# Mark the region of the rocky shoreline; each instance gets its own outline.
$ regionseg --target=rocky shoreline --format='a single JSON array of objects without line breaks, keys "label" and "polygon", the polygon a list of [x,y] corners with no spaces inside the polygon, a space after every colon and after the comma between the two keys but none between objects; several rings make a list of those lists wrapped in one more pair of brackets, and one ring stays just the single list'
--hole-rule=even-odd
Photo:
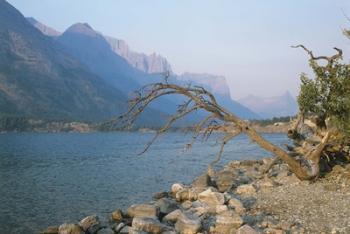
[{"label": "rocky shoreline", "polygon": [[178,183],[172,185],[170,191],[160,192],[154,195],[154,200],[147,203],[133,205],[124,211],[118,209],[111,213],[107,221],[102,221],[95,215],[88,216],[77,223],[65,223],[59,226],[47,228],[42,234],[140,234],[149,233],[156,234],[160,233],[167,234],[177,233],[188,234],[202,233],[233,234],[251,234],[262,233],[267,234],[300,233],[350,233],[350,211],[348,207],[350,203],[350,165],[335,166],[330,173],[314,182],[301,181],[290,172],[287,165],[282,163],[276,164],[266,174],[264,172],[273,158],[267,158],[260,161],[232,161],[216,173],[212,170],[195,179],[191,185],[185,185]]}]

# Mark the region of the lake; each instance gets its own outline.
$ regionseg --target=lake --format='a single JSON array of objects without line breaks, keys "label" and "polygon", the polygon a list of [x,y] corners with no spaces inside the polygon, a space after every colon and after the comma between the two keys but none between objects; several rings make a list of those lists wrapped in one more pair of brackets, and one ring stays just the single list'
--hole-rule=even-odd
[{"label": "lake", "polygon": [[[144,154],[140,156],[138,154],[153,135],[152,133],[140,133],[116,132],[114,133],[18,133],[0,134],[0,233],[35,233],[51,225],[58,225],[64,222],[75,222],[88,215],[95,214],[105,217],[117,208],[126,208],[132,204],[144,202],[151,200],[154,193],[161,191],[169,190],[171,185],[176,182],[189,183],[197,176],[204,172],[209,164],[216,156],[219,147],[214,145],[221,135],[216,133],[206,142],[198,142],[190,151],[184,152],[184,146],[191,140],[191,135],[177,132],[165,134]],[[245,136],[241,135],[227,145],[219,166],[233,160],[248,159],[260,159],[271,155],[254,144]],[[286,136],[281,134],[265,134],[264,137],[279,145],[289,142]]]}]

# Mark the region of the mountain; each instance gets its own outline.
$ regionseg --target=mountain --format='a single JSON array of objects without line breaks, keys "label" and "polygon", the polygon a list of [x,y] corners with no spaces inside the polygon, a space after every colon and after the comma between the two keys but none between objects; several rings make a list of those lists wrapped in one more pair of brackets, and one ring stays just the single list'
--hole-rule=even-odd
[{"label": "mountain", "polygon": [[[117,89],[109,85],[77,60],[68,55],[62,47],[53,39],[44,35],[26,20],[21,13],[4,0],[0,0],[0,110],[0,114],[6,116],[20,116],[56,120],[71,120],[100,121],[108,119],[127,110],[127,97]],[[148,110],[149,116],[144,116],[143,121],[150,123],[159,121],[155,111]]]},{"label": "mountain", "polygon": [[129,63],[131,65],[137,69],[146,73],[161,73],[167,71],[171,71],[171,66],[167,60],[167,59],[158,54],[154,53],[150,55],[147,55],[143,53],[138,53],[131,50],[126,42],[122,40],[107,36],[104,37],[110,45],[113,51],[117,54],[126,59]]},{"label": "mountain", "polygon": [[298,106],[296,101],[288,91],[283,94],[279,96],[264,98],[252,95],[240,99],[237,101],[246,106],[264,118],[269,118],[287,116],[294,116],[298,111]]},{"label": "mountain", "polygon": [[43,24],[35,19],[36,18],[30,17],[26,17],[27,21],[31,23],[32,25],[38,29],[44,34],[48,36],[55,37],[59,36],[61,33],[50,27]]},{"label": "mountain", "polygon": [[99,120],[104,119],[116,113],[118,110],[125,109],[125,104],[126,97],[122,94],[104,83],[99,77],[89,71],[76,60],[66,54],[60,46],[51,38],[44,35],[30,24],[22,15],[22,14],[5,1],[1,0],[0,5],[0,106],[1,114],[14,115],[29,116],[55,119],[59,118],[72,119]]},{"label": "mountain", "polygon": [[175,78],[183,84],[187,84],[189,83],[193,85],[201,86],[205,88],[214,94],[219,104],[220,104],[226,108],[240,117],[246,119],[258,119],[261,117],[246,107],[236,101],[232,100],[230,95],[230,91],[227,83],[225,77],[221,76],[217,76],[208,74],[184,73]]},{"label": "mountain", "polygon": [[138,89],[140,85],[136,78],[139,76],[140,72],[129,65],[129,64],[126,60],[115,53],[111,50],[110,46],[102,35],[94,30],[88,23],[77,23],[68,28],[65,32],[56,39],[66,50],[67,52],[85,65],[93,72],[101,77],[111,85],[123,91],[127,95],[131,92]]},{"label": "mountain", "polygon": [[[135,68],[129,64],[127,60],[114,52],[111,47],[102,34],[96,31],[87,23],[77,23],[68,28],[63,34],[55,39],[65,48],[67,53],[68,53],[88,67],[91,71],[103,78],[107,83],[123,92],[128,97],[145,85],[150,83],[159,82],[162,78],[158,75],[148,74]],[[161,111],[168,114],[175,113],[177,106],[171,99],[171,97],[163,97],[153,102],[150,107]]]},{"label": "mountain", "polygon": [[[127,95],[148,83],[161,81],[162,77],[158,75],[150,74],[151,73],[162,73],[166,71],[171,71],[171,66],[165,58],[159,55],[154,54],[148,56],[142,53],[135,52],[131,50],[125,41],[104,35],[96,31],[88,23],[77,23],[68,28],[65,32],[56,38],[66,49],[67,53],[69,53],[88,67],[95,73],[106,80],[111,85],[123,91]],[[181,75],[175,75],[171,77],[171,81],[180,84],[185,84],[190,83],[206,87],[216,95],[221,103],[229,109],[243,118],[258,118],[258,116],[250,110],[230,98],[230,91],[224,77],[206,74],[185,73]],[[166,113],[173,113],[176,109],[177,104],[182,103],[183,98],[174,96],[165,98],[152,104],[153,108],[158,109]]]}]

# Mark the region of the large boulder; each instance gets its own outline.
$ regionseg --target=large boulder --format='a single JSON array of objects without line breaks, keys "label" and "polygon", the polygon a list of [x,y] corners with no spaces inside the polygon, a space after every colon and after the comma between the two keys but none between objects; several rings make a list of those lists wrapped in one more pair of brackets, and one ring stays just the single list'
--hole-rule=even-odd
[{"label": "large boulder", "polygon": [[211,185],[211,180],[208,174],[206,173],[196,178],[192,183],[192,187],[193,187],[199,190],[201,189],[205,190],[204,189],[207,187]]},{"label": "large boulder", "polygon": [[61,225],[60,225],[58,230],[58,234],[83,234],[85,233],[79,225],[75,224],[69,224],[65,223]]},{"label": "large boulder", "polygon": [[96,215],[91,215],[86,217],[79,222],[79,226],[83,229],[84,232],[93,233],[97,232],[101,227],[99,219]]},{"label": "large boulder", "polygon": [[132,227],[134,230],[143,231],[148,233],[155,234],[161,233],[164,228],[164,226],[156,219],[147,217],[143,217],[141,218],[137,217],[133,219],[132,223]]},{"label": "large boulder", "polygon": [[223,233],[221,234],[231,233],[235,233],[236,230],[243,224],[243,220],[242,219],[239,215],[232,211],[228,211],[226,212],[216,216],[216,219],[214,229],[213,231],[217,233]]},{"label": "large boulder", "polygon": [[175,210],[167,215],[162,219],[163,221],[176,222],[178,218],[182,215],[182,213],[180,209],[176,209],[178,210]]},{"label": "large boulder", "polygon": [[201,228],[201,220],[197,217],[194,215],[187,213],[188,214],[182,213],[178,218],[175,224],[175,229],[178,233],[185,234],[194,234],[198,233]]},{"label": "large boulder", "polygon": [[221,205],[223,205],[225,202],[225,198],[223,194],[218,192],[214,192],[212,189],[208,189],[203,192],[199,194],[198,195],[198,200],[203,203],[204,203],[210,207],[216,208],[216,206]]},{"label": "large boulder", "polygon": [[187,201],[187,200],[192,201],[197,200],[198,196],[196,191],[194,189],[184,188],[177,192],[175,198],[176,196],[176,201],[180,202]]},{"label": "large boulder", "polygon": [[115,210],[114,212],[112,212],[111,216],[112,220],[117,221],[115,222],[120,222],[123,218],[123,214],[121,210],[119,209]]},{"label": "large boulder", "polygon": [[157,200],[155,204],[156,207],[158,207],[160,212],[164,214],[168,214],[177,209],[178,207],[177,203],[174,201],[170,199],[166,198],[162,198],[158,200]]},{"label": "large boulder", "polygon": [[139,205],[134,205],[130,206],[127,210],[128,215],[131,217],[157,217],[159,213],[159,208],[154,205],[148,204],[137,204]]}]

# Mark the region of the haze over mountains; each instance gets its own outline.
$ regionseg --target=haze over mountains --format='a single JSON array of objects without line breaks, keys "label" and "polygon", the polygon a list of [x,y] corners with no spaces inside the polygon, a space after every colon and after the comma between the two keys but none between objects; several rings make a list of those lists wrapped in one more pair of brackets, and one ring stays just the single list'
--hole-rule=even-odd
[{"label": "haze over mountains", "polygon": [[241,103],[257,113],[263,118],[269,118],[287,116],[293,116],[297,114],[298,110],[298,106],[295,99],[293,97],[287,90],[285,93],[279,96],[264,98],[252,95],[243,98],[238,100]]},{"label": "haze over mountains", "polygon": [[[56,38],[67,50],[67,52],[74,56],[85,64],[94,72],[103,78],[112,85],[127,93],[132,92],[142,85],[164,79],[158,74],[173,70],[166,58],[155,54],[147,55],[133,51],[129,47],[125,41],[104,35],[94,30],[91,26],[86,23],[77,23],[68,28],[66,31]],[[232,100],[230,97],[229,90],[225,78],[206,74],[186,74],[178,75],[172,75],[172,82],[185,84],[190,83],[204,86],[215,93],[226,107],[233,111],[243,118],[257,118],[257,115],[247,108]],[[152,106],[166,113],[172,113],[181,100],[181,98],[176,97],[169,99],[164,99]],[[218,84],[221,84],[221,89],[225,89],[225,93],[218,89]]]},{"label": "haze over mountains", "polygon": [[[61,33],[32,18],[25,19],[22,14],[4,0],[0,0],[0,57],[0,103],[1,115],[20,116],[49,119],[59,119],[89,121],[104,121],[125,111],[127,107],[127,100],[131,93],[145,84],[164,79],[160,73],[172,70],[170,64],[165,57],[155,54],[148,55],[131,50],[125,41],[107,36],[94,30],[88,23],[77,23],[68,28],[65,32]],[[241,117],[247,119],[256,119],[261,117],[246,107],[231,99],[229,89],[224,77],[207,74],[184,73],[180,75],[172,74],[170,81],[179,84],[201,85],[213,92],[221,104]],[[161,124],[168,115],[176,110],[177,105],[184,100],[180,97],[168,97],[160,100],[151,106],[138,123],[144,125]]]}]

